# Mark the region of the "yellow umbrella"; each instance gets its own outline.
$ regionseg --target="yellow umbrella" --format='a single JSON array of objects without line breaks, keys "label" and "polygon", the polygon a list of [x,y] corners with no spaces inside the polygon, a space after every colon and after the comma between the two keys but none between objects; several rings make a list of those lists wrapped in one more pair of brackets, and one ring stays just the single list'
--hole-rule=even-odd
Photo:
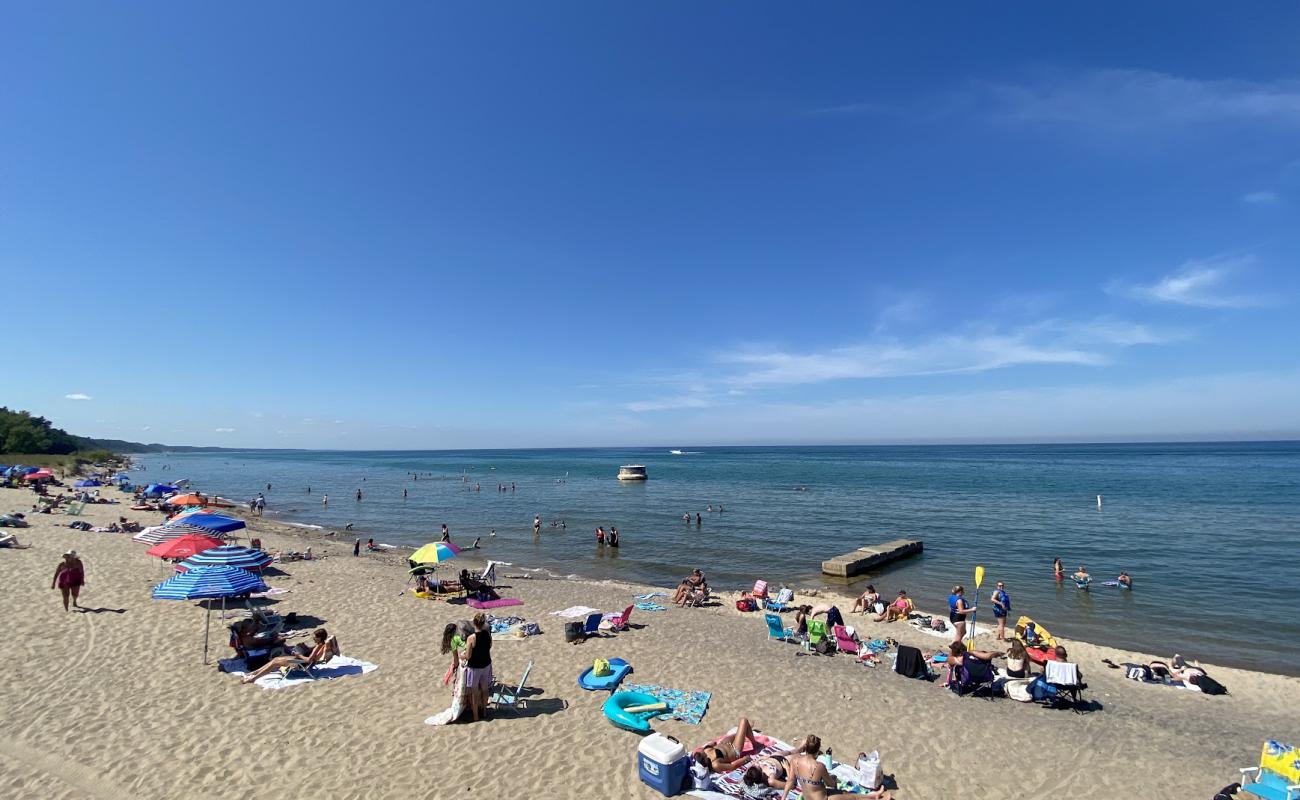
[{"label": "yellow umbrella", "polygon": [[436,542],[425,545],[418,549],[408,558],[412,564],[435,564],[453,558],[460,551],[456,546],[443,542]]}]

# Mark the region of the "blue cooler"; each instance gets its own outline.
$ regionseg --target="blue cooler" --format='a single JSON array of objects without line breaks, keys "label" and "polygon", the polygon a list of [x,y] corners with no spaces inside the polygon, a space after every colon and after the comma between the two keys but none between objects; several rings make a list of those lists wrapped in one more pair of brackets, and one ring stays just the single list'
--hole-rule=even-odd
[{"label": "blue cooler", "polygon": [[643,738],[637,749],[638,772],[642,781],[666,796],[674,796],[680,794],[685,787],[689,773],[689,758],[684,748],[679,741],[672,737],[656,733]]}]

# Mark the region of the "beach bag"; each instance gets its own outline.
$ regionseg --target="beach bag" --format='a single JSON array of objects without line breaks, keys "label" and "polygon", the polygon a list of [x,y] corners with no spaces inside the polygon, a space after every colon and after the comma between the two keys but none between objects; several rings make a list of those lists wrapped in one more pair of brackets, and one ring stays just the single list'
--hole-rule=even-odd
[{"label": "beach bag", "polygon": [[1126,678],[1142,682],[1147,682],[1153,679],[1152,671],[1149,666],[1136,664],[1128,664],[1126,671]]},{"label": "beach bag", "polygon": [[857,767],[860,777],[860,785],[872,790],[880,788],[883,778],[879,753],[874,750],[858,760]]},{"label": "beach bag", "polygon": [[1202,674],[1192,682],[1202,693],[1212,695],[1224,695],[1228,693],[1226,687],[1211,677],[1207,674]]},{"label": "beach bag", "polygon": [[1029,702],[1033,699],[1028,688],[1032,679],[1012,679],[1004,682],[1003,687],[1007,697],[1018,702]]},{"label": "beach bag", "polygon": [[579,641],[583,639],[584,622],[566,622],[564,628],[566,642],[571,643]]},{"label": "beach bag", "polygon": [[830,655],[835,648],[829,638],[824,638],[815,645],[816,652],[822,655]]},{"label": "beach bag", "polygon": [[520,631],[526,636],[540,635],[541,631],[539,624],[535,622],[529,622],[524,624],[520,627]]},{"label": "beach bag", "polygon": [[593,667],[593,675],[597,677],[605,677],[611,675],[612,671],[608,659],[598,658],[594,660]]},{"label": "beach bag", "polygon": [[929,625],[931,629],[939,631],[946,631],[947,627],[944,620],[940,618],[932,618]]},{"label": "beach bag", "polygon": [[743,598],[736,601],[736,607],[738,611],[745,612],[755,611],[757,608],[757,604],[755,600],[751,598]]}]

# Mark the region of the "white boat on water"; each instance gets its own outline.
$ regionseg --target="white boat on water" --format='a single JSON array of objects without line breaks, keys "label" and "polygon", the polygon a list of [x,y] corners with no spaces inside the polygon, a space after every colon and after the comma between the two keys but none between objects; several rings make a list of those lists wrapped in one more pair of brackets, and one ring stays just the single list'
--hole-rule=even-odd
[{"label": "white boat on water", "polygon": [[674,449],[669,451],[671,455],[682,455],[683,451],[678,449]]},{"label": "white boat on water", "polygon": [[645,466],[641,465],[625,465],[620,467],[617,477],[620,481],[625,481],[646,480],[648,477]]}]

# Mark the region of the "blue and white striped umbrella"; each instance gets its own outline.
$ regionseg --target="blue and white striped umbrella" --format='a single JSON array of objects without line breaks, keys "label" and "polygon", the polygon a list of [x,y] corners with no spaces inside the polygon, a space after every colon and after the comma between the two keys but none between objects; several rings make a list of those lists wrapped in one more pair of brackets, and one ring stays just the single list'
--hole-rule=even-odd
[{"label": "blue and white striped umbrella", "polygon": [[153,599],[187,600],[225,598],[249,593],[267,591],[268,587],[261,578],[244,569],[228,565],[217,565],[193,568],[167,579],[153,589],[152,595]]},{"label": "blue and white striped umbrella", "polygon": [[239,519],[216,514],[190,514],[163,525],[170,530],[182,530],[186,533],[199,533],[203,534],[222,533],[228,533],[245,528],[246,524]]},{"label": "blue and white striped umbrella", "polygon": [[[197,567],[169,578],[153,588],[153,599],[178,600],[199,600],[221,598],[224,615],[225,598],[256,592],[267,591],[268,587],[259,577],[243,569],[227,565]],[[210,607],[205,614],[204,648],[203,653],[204,663],[207,663]]]},{"label": "blue and white striped umbrella", "polygon": [[270,555],[263,551],[237,545],[223,545],[194,554],[177,565],[177,571],[184,571],[207,566],[226,565],[252,571],[260,570],[270,564],[273,560]]}]

